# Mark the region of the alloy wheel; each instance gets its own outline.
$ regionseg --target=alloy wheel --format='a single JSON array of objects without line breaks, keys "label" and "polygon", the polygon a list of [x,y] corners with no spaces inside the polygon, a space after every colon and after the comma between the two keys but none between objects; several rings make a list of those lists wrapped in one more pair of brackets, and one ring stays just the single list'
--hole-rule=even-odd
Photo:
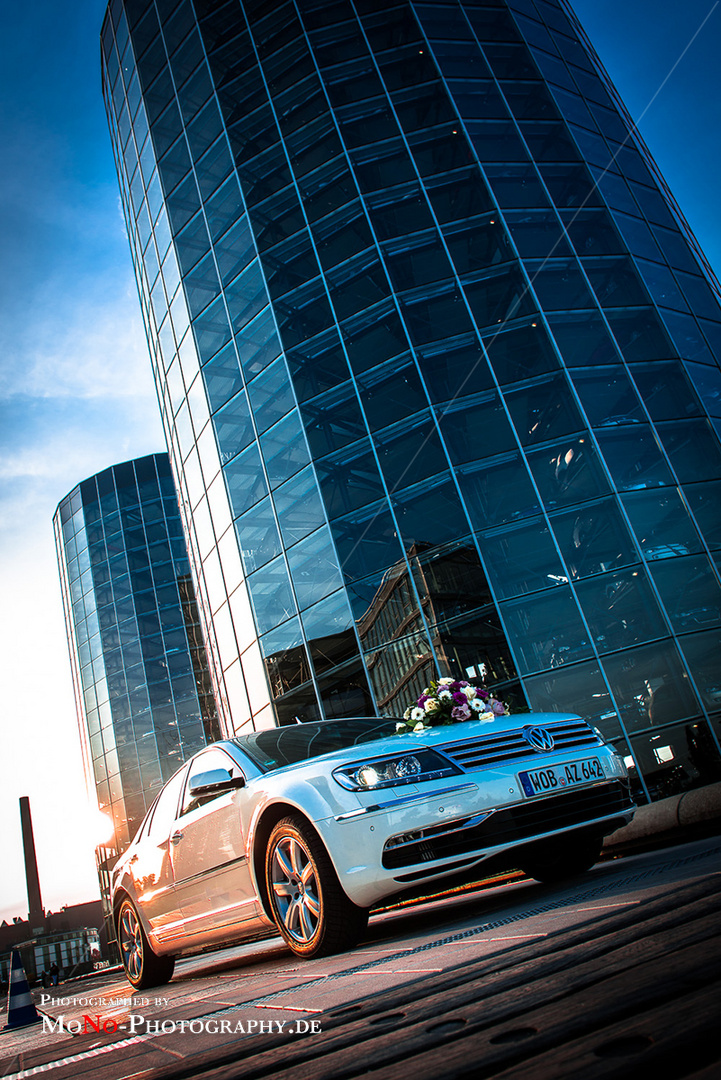
[{"label": "alloy wheel", "polygon": [[310,942],[317,930],[321,916],[321,894],[315,866],[305,845],[293,836],[282,836],[276,842],[272,852],[270,874],[277,909],[287,932],[294,940],[305,943]]},{"label": "alloy wheel", "polygon": [[119,943],[123,964],[131,980],[137,980],[141,978],[143,963],[143,944],[141,927],[136,914],[130,903],[124,905],[120,917],[118,929]]}]

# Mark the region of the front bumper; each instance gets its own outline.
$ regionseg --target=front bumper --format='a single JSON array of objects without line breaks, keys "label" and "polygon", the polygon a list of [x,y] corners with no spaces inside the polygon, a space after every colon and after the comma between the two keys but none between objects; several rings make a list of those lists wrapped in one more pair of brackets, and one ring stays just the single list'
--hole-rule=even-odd
[{"label": "front bumper", "polygon": [[[370,800],[356,812],[316,822],[347,895],[359,906],[369,907],[411,885],[440,879],[533,841],[581,828],[596,827],[604,836],[631,819],[635,808],[630,796],[626,772],[619,758],[608,747],[597,747],[592,753],[601,759],[606,779],[583,785],[553,795],[524,798],[514,770],[471,771],[459,778],[456,786],[440,780],[413,790],[397,788],[394,792],[384,792],[385,799]],[[564,760],[574,757],[566,752]]]}]

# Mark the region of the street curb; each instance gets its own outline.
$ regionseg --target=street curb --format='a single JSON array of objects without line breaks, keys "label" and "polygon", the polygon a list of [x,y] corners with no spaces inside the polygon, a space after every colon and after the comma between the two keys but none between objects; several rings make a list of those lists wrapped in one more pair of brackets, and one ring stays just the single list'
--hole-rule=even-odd
[{"label": "street curb", "polygon": [[699,828],[706,832],[721,831],[721,781],[638,807],[632,821],[606,838],[603,850],[611,850],[652,838],[660,838],[676,833],[680,836]]}]

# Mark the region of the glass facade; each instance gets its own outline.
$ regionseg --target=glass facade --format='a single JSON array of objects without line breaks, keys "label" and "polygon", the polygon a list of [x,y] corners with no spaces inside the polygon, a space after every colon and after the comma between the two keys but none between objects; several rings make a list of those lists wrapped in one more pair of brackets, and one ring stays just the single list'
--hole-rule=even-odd
[{"label": "glass facade", "polygon": [[721,777],[721,635],[721,311],[717,283],[569,6],[558,0],[275,0],[111,0],[102,31],[103,86],[126,220],[174,475],[177,479],[217,698],[227,730],[404,707],[433,673],[483,678],[518,708],[577,710],[614,738],[633,766],[639,799],[654,799]]},{"label": "glass facade", "polygon": [[107,900],[109,887],[108,866],[127,846],[158,791],[185,759],[221,736],[175,492],[167,454],[158,454],[117,465],[82,482],[60,503],[53,520],[84,761],[89,784],[95,788],[98,808],[113,820],[114,838],[99,850],[99,872],[102,897]]}]

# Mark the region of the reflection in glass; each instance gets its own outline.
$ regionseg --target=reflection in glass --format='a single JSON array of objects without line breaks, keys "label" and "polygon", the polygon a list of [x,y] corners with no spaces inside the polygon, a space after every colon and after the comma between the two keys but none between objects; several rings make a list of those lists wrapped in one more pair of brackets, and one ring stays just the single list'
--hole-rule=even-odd
[{"label": "reflection in glass", "polygon": [[589,658],[592,654],[591,646],[576,604],[568,586],[561,586],[552,591],[525,597],[521,600],[506,602],[501,605],[502,614],[521,674],[529,673]]},{"label": "reflection in glass", "polygon": [[600,496],[608,490],[608,484],[595,448],[587,436],[566,438],[552,446],[529,453],[528,460],[540,493],[546,507],[551,508]]},{"label": "reflection in glass", "polygon": [[667,628],[647,579],[640,567],[587,579],[576,584],[576,594],[596,647],[600,653],[626,648],[666,635]]},{"label": "reflection in glass", "polygon": [[482,535],[481,548],[490,579],[499,598],[507,598],[546,588],[550,585],[566,584],[568,580],[548,527],[540,518],[533,521],[512,524]]},{"label": "reflection in glass", "polygon": [[617,427],[612,430],[604,429],[597,432],[598,442],[607,466],[616,485],[620,490],[624,490],[673,484],[673,478],[651,429],[647,424]]},{"label": "reflection in glass", "polygon": [[639,561],[628,531],[614,502],[610,498],[596,503],[570,511],[552,515],[551,524],[564,559],[573,579],[620,568]]},{"label": "reflection in glass", "polygon": [[667,559],[651,564],[650,571],[676,633],[685,633],[702,630],[721,624],[721,588],[707,556],[700,554],[692,557]]},{"label": "reflection in glass", "polygon": [[693,723],[671,726],[660,732],[632,739],[631,748],[652,800],[667,798],[703,784],[713,783],[721,779],[721,758],[708,725],[704,720]]},{"label": "reflection in glass", "polygon": [[662,491],[640,491],[624,495],[622,501],[638,542],[645,557],[650,560],[667,558],[700,550],[699,538],[677,489],[669,488]]},{"label": "reflection in glass", "polygon": [[640,647],[605,657],[604,666],[613,692],[619,705],[621,718],[628,731],[635,732],[645,728],[661,726],[688,717],[696,716],[700,711],[699,703],[691,686],[675,645],[670,640]]}]

